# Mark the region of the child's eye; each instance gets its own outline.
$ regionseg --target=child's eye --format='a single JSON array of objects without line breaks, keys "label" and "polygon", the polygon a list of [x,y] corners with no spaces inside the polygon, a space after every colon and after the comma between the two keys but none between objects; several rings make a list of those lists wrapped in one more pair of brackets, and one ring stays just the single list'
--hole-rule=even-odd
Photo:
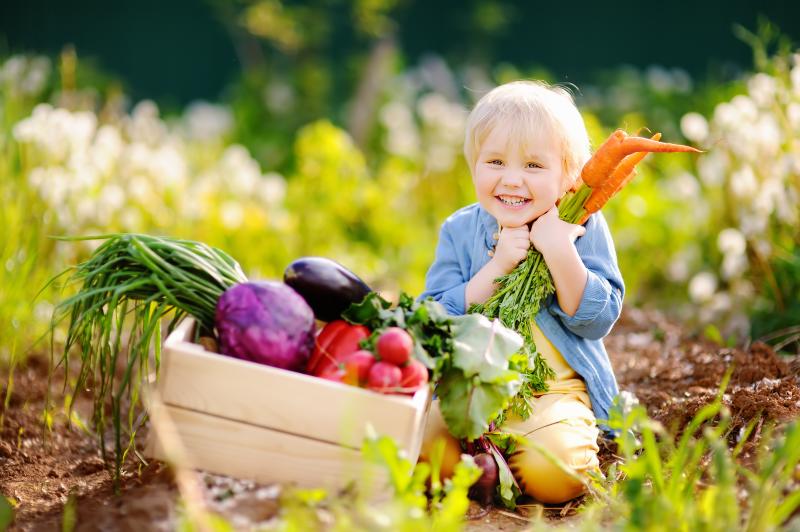
[{"label": "child's eye", "polygon": [[487,164],[494,165],[502,165],[502,161],[498,159],[488,160]]},{"label": "child's eye", "polygon": [[528,167],[526,168],[541,168],[541,165],[535,162],[528,162],[526,166]]}]

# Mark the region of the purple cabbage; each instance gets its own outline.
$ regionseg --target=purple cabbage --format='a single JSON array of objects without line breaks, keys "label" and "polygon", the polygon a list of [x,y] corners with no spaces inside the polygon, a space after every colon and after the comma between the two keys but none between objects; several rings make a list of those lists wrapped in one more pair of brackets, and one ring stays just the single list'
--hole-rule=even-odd
[{"label": "purple cabbage", "polygon": [[313,312],[303,298],[290,287],[280,282],[262,281],[240,283],[226,290],[219,299],[216,306],[215,322],[219,337],[220,351],[224,354],[237,358],[293,371],[302,371],[313,350],[314,344],[315,320]]}]

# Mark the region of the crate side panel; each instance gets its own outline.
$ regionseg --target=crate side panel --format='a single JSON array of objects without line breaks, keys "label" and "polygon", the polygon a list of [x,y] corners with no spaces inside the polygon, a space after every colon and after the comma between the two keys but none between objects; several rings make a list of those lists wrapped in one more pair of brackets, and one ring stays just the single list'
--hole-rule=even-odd
[{"label": "crate side panel", "polygon": [[[162,413],[167,413],[183,446],[189,466],[220,474],[267,483],[273,482],[292,483],[306,487],[318,487],[341,488],[353,480],[359,480],[365,475],[370,475],[374,486],[381,489],[385,484],[385,477],[380,469],[363,462],[360,452],[328,443],[288,434],[167,405],[161,405]],[[148,443],[148,450],[153,457],[165,460],[166,454],[157,438],[153,435]]]}]

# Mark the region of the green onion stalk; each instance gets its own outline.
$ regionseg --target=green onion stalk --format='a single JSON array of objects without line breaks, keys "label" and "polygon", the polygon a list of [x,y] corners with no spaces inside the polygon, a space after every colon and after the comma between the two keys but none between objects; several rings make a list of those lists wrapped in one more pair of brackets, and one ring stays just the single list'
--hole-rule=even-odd
[{"label": "green onion stalk", "polygon": [[[149,380],[151,369],[159,374],[162,318],[173,317],[167,328],[168,334],[183,316],[190,315],[198,320],[198,334],[213,334],[216,302],[226,289],[247,279],[238,263],[223,251],[198,242],[138,234],[119,233],[94,236],[57,238],[65,241],[104,240],[86,261],[66,270],[49,281],[48,286],[67,274],[66,285],[79,285],[77,292],[55,306],[51,333],[59,323],[69,320],[63,353],[56,365],[54,340],[51,340],[51,369],[63,363],[65,369],[64,389],[68,385],[70,353],[75,346],[80,348],[80,366],[77,379],[72,386],[68,407],[71,413],[78,392],[88,388],[93,396],[92,425],[99,435],[103,459],[108,461],[106,446],[107,412],[111,414],[114,435],[115,487],[119,486],[122,465],[134,445],[136,431],[144,421],[143,416],[137,419],[136,412],[141,404],[141,387]],[[129,439],[123,441],[123,415]],[[117,369],[122,363],[125,372],[119,375]],[[152,369],[150,359],[151,349],[154,353]],[[122,333],[125,329],[131,331],[126,338]],[[123,404],[127,404],[127,412],[123,412]]]},{"label": "green onion stalk", "polygon": [[[480,313],[491,319],[498,318],[502,324],[518,332],[524,338],[523,355],[517,360],[516,367],[523,375],[523,383],[519,391],[512,400],[507,410],[524,419],[528,418],[532,413],[528,399],[535,394],[547,391],[548,387],[547,381],[555,378],[555,374],[546,361],[538,352],[533,337],[533,322],[544,301],[556,291],[550,272],[542,255],[538,250],[531,248],[526,257],[514,270],[494,280],[499,284],[498,290],[483,303],[471,305],[468,312],[473,313]],[[587,215],[584,204],[593,190],[582,183],[576,191],[569,191],[558,204],[559,218],[573,224],[581,221]]]}]

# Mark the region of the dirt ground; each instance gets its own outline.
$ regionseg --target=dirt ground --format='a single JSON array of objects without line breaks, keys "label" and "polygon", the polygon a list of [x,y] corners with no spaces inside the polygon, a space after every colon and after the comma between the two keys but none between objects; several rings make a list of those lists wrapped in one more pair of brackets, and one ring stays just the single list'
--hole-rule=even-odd
[{"label": "dirt ground", "polygon": [[[131,459],[121,485],[122,496],[115,495],[110,475],[99,453],[97,438],[81,429],[66,427],[64,416],[56,419],[51,433],[43,431],[42,414],[47,388],[47,358],[34,356],[14,372],[12,394],[0,428],[0,493],[16,502],[15,519],[10,530],[61,530],[65,512],[74,515],[77,530],[173,530],[178,519],[177,490],[171,472],[159,462],[144,463]],[[735,366],[724,401],[730,410],[735,432],[759,414],[763,415],[752,438],[756,440],[766,422],[785,422],[800,416],[800,359],[778,356],[764,343],[727,349],[686,334],[682,327],[653,312],[627,310],[606,342],[621,388],[635,394],[653,418],[678,431],[704,405],[713,400],[726,369]],[[281,486],[257,484],[199,472],[196,475],[205,506],[229,520],[238,530],[268,523],[278,515]],[[466,530],[520,530],[526,528],[534,517],[542,515],[551,520],[569,519],[581,501],[574,501],[558,508],[544,508],[532,501],[513,513],[498,508],[484,509],[474,504],[469,510]],[[61,380],[57,375],[51,390],[58,404],[62,404]],[[80,400],[77,414],[88,420],[89,400]],[[0,398],[6,398],[7,374],[1,374]],[[613,460],[612,448],[605,447],[601,453],[604,463]]]}]

